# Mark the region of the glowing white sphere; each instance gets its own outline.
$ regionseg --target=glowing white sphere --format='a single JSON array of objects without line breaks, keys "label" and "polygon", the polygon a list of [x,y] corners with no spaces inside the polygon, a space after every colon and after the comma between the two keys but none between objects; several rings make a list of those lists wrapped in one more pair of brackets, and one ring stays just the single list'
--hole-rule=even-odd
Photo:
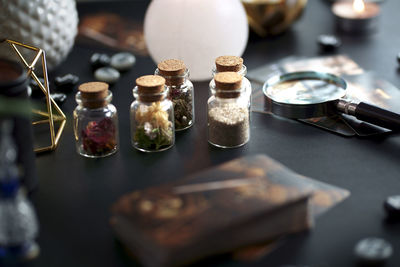
[{"label": "glowing white sphere", "polygon": [[230,55],[241,56],[246,46],[248,38],[248,26],[246,14],[240,0],[153,0],[150,5],[146,13],[144,25],[144,34],[149,52],[155,62],[157,63],[163,60],[173,58],[183,60],[190,70],[192,80],[205,80],[211,78],[211,72],[216,57],[223,55]]}]

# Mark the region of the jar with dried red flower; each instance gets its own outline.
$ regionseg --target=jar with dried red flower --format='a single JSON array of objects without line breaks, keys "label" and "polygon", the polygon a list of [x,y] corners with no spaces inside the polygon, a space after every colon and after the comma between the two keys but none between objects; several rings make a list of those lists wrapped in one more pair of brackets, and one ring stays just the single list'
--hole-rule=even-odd
[{"label": "jar with dried red flower", "polygon": [[79,91],[76,95],[76,101],[78,104],[73,114],[74,118],[74,131],[77,151],[80,155],[91,158],[105,157],[114,153],[118,150],[118,122],[117,109],[110,103],[112,99],[112,93],[108,89],[108,84],[101,82],[90,82],[79,85]]}]

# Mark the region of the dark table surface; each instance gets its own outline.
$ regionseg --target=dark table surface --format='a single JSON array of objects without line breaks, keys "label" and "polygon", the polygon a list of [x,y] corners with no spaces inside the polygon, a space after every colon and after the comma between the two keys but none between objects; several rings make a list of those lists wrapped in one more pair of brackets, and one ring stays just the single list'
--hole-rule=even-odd
[{"label": "dark table surface", "polygon": [[[136,151],[130,144],[129,107],[133,99],[131,92],[135,79],[141,75],[153,73],[155,65],[149,57],[138,56],[136,66],[123,76],[113,89],[114,95],[113,103],[119,111],[120,133],[120,151],[113,156],[101,159],[87,159],[78,155],[75,150],[72,126],[72,112],[76,104],[71,94],[62,108],[67,116],[67,124],[58,148],[54,152],[37,156],[37,164],[40,186],[34,197],[41,228],[39,243],[41,247],[41,256],[27,266],[136,266],[121,251],[116,244],[108,222],[110,217],[110,207],[123,193],[175,180],[240,156],[263,152],[301,174],[351,190],[350,197],[318,219],[312,231],[291,236],[277,249],[258,261],[242,263],[223,256],[203,262],[198,265],[255,266],[273,266],[292,265],[326,267],[331,266],[354,266],[353,248],[356,242],[364,237],[375,236],[387,239],[394,246],[394,254],[387,266],[400,266],[400,224],[387,224],[382,204],[387,196],[400,193],[400,138],[394,134],[371,138],[346,138],[295,121],[281,120],[266,114],[253,113],[250,143],[240,148],[225,150],[213,148],[206,141],[206,102],[208,94],[207,82],[195,83],[196,124],[191,129],[177,134],[175,146],[170,150],[160,153],[147,154]],[[316,38],[321,33],[335,33],[334,19],[330,11],[330,1],[310,0],[303,17],[286,33],[278,37],[263,39],[251,35],[243,57],[249,70],[290,55],[315,56],[319,54]],[[400,31],[398,17],[400,1],[391,0],[383,3],[379,31],[369,36],[339,35],[344,43],[339,52],[350,56],[365,69],[374,71],[382,78],[399,86],[400,78],[396,56],[400,48]],[[74,73],[80,76],[82,82],[94,80],[88,62],[92,52],[114,52],[77,43],[67,59],[58,69],[50,73],[50,81],[57,74]],[[110,2],[78,4],[80,15],[100,11],[116,12],[142,22],[148,1],[111,1]]]}]

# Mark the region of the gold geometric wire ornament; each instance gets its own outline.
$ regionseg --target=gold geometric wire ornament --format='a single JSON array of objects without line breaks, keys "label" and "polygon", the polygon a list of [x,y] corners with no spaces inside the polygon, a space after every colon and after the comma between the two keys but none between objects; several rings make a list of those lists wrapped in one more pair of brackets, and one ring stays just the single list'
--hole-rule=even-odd
[{"label": "gold geometric wire ornament", "polygon": [[[33,108],[32,112],[42,118],[42,119],[32,122],[32,125],[44,124],[48,123],[50,129],[50,133],[51,145],[37,148],[34,149],[37,153],[55,150],[58,144],[66,123],[66,117],[65,115],[55,102],[50,95],[45,51],[40,48],[18,42],[11,40],[7,39],[3,41],[8,43],[12,48],[20,60],[27,70],[28,75],[35,81],[41,90],[44,94],[46,98],[46,112]],[[19,49],[20,47],[34,51],[36,54],[33,59],[29,64],[22,54]],[[41,60],[44,82],[44,86],[35,72],[35,65]],[[54,124],[60,121],[60,126],[56,134]],[[53,114],[53,107],[54,109],[56,114]]]}]

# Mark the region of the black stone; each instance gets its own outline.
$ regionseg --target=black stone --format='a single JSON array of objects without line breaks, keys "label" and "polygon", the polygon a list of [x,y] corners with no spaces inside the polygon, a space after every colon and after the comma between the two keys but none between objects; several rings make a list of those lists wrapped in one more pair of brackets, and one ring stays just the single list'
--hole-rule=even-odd
[{"label": "black stone", "polygon": [[322,51],[333,51],[340,47],[341,45],[341,40],[337,37],[333,35],[327,35],[323,34],[325,35],[320,35],[318,38],[318,43]]},{"label": "black stone", "polygon": [[[29,84],[30,87],[32,91],[31,93],[31,97],[34,98],[42,98],[44,95],[43,91],[41,89],[37,83],[34,79],[30,79]],[[45,85],[44,78],[39,77],[39,79],[43,86]]]},{"label": "black stone", "polygon": [[110,65],[111,59],[107,54],[95,53],[91,56],[90,61],[90,63],[93,70],[97,70],[98,68],[105,67]]},{"label": "black stone", "polygon": [[55,78],[54,83],[56,87],[56,90],[61,92],[68,93],[73,91],[74,87],[78,84],[79,80],[79,77],[75,75],[71,74],[67,74],[63,76],[59,76]]},{"label": "black stone", "polygon": [[63,93],[55,93],[50,95],[55,102],[60,106],[66,101],[67,97],[67,95]]},{"label": "black stone", "polygon": [[400,195],[393,195],[395,196],[390,196],[385,200],[384,204],[384,208],[388,216],[392,218],[400,218]]},{"label": "black stone", "polygon": [[397,61],[400,65],[400,53],[398,53],[397,56]]},{"label": "black stone", "polygon": [[386,261],[390,258],[393,253],[393,249],[390,243],[389,243],[383,239],[371,237],[370,238],[366,238],[359,241],[356,245],[354,251],[355,255],[357,258],[360,265],[365,266],[380,266],[386,263]]}]

